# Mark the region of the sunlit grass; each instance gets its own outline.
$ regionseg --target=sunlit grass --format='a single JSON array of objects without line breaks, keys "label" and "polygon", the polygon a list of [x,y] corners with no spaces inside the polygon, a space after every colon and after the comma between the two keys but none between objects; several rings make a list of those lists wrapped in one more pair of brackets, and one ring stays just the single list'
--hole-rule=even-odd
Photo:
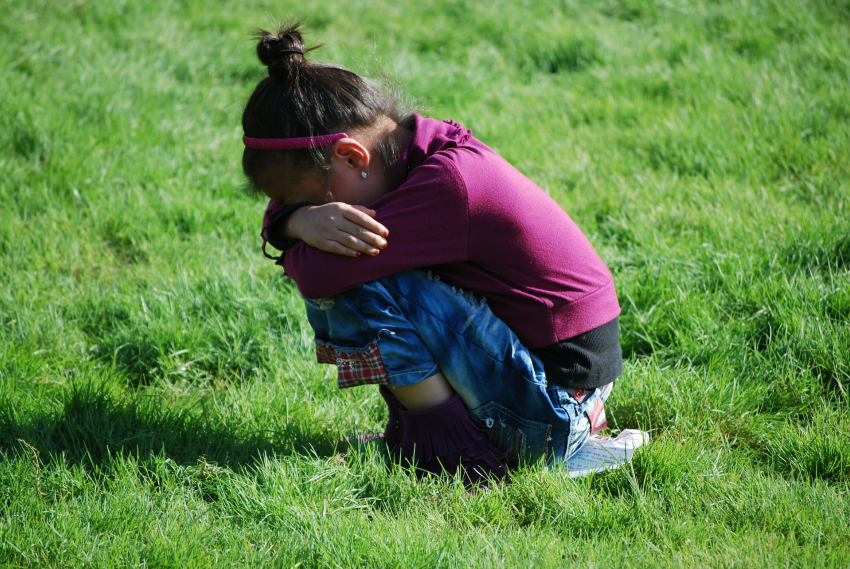
[{"label": "sunlit grass", "polygon": [[[170,2],[64,2],[0,0],[0,453],[0,565],[16,567],[161,566],[364,566],[387,567],[647,566],[846,567],[850,562],[850,439],[847,435],[850,381],[850,7],[843,1],[698,2],[621,0],[539,2],[443,0],[416,3]],[[308,43],[326,43],[315,55],[373,76],[385,73],[431,116],[457,119],[547,190],[582,227],[612,270],[620,299],[625,371],[606,407],[612,426],[648,429],[654,438],[626,469],[572,481],[528,464],[513,474],[511,485],[472,495],[452,480],[419,482],[374,445],[341,445],[344,436],[381,430],[386,410],[373,389],[336,390],[333,371],[313,364],[311,337],[296,289],[260,254],[257,237],[263,204],[241,193],[239,113],[261,73],[247,32],[290,14],[307,20]]]}]

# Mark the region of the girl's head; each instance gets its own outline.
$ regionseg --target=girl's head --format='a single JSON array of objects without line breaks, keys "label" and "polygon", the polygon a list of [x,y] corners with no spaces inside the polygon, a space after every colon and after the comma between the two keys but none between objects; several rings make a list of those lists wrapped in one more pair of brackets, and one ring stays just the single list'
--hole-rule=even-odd
[{"label": "girl's head", "polygon": [[[303,188],[319,188],[326,194],[333,194],[332,187],[350,186],[355,174],[362,174],[369,165],[369,149],[377,156],[381,168],[375,168],[375,157],[371,156],[372,166],[368,173],[375,176],[371,181],[361,177],[362,184],[391,183],[391,173],[403,139],[403,130],[412,124],[412,115],[402,116],[395,102],[376,84],[348,70],[336,66],[308,61],[306,54],[316,48],[306,48],[297,24],[289,26],[284,23],[276,34],[261,29],[257,33],[257,53],[261,62],[267,66],[269,75],[257,85],[243,112],[242,123],[245,136],[256,138],[299,138],[347,132],[352,137],[338,141],[332,146],[291,150],[264,150],[245,148],[242,160],[243,170],[253,188],[264,192],[278,201],[292,201],[306,198]],[[339,178],[337,164],[351,166],[351,176],[332,185],[334,175]]]}]

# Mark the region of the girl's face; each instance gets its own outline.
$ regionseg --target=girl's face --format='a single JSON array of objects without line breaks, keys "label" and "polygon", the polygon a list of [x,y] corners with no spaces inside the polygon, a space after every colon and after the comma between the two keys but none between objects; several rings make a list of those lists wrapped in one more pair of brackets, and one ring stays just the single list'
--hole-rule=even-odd
[{"label": "girl's face", "polygon": [[[353,205],[368,206],[387,193],[389,189],[383,177],[380,161],[371,159],[373,155],[354,139],[347,138],[337,141],[334,145],[331,156],[331,168],[323,178],[319,175],[306,175],[294,178],[285,172],[269,171],[258,180],[263,191],[269,198],[279,203],[288,204],[307,201],[317,204],[341,202]],[[363,171],[370,175],[363,177]]]}]

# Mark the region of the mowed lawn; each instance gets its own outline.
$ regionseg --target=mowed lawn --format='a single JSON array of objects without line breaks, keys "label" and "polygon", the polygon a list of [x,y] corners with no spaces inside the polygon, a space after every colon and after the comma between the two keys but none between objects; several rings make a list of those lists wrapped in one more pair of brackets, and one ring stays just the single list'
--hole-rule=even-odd
[{"label": "mowed lawn", "polygon": [[[850,563],[850,5],[847,0],[772,0],[402,1],[0,0],[0,567],[848,567]],[[472,495],[453,480],[419,482],[376,445],[344,446],[341,437],[381,430],[387,413],[375,389],[336,390],[334,368],[315,365],[311,335],[295,285],[260,254],[258,234],[264,203],[242,192],[240,111],[263,71],[248,32],[288,16],[305,19],[308,44],[325,43],[313,56],[400,86],[408,102],[432,117],[457,119],[550,193],[581,226],[612,270],[620,299],[625,371],[606,406],[612,427],[648,429],[654,438],[627,468],[573,481],[530,463],[514,473],[512,484]]]}]

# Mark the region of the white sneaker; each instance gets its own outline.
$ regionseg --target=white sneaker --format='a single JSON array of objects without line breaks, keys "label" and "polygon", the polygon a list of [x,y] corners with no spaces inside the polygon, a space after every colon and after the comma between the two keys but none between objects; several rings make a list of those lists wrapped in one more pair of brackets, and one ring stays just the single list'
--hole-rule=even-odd
[{"label": "white sneaker", "polygon": [[606,470],[617,468],[621,465],[630,462],[635,450],[650,439],[648,433],[634,429],[624,429],[620,434],[613,438],[599,435],[591,435],[584,446],[575,453],[568,461],[569,477],[579,477]]}]

